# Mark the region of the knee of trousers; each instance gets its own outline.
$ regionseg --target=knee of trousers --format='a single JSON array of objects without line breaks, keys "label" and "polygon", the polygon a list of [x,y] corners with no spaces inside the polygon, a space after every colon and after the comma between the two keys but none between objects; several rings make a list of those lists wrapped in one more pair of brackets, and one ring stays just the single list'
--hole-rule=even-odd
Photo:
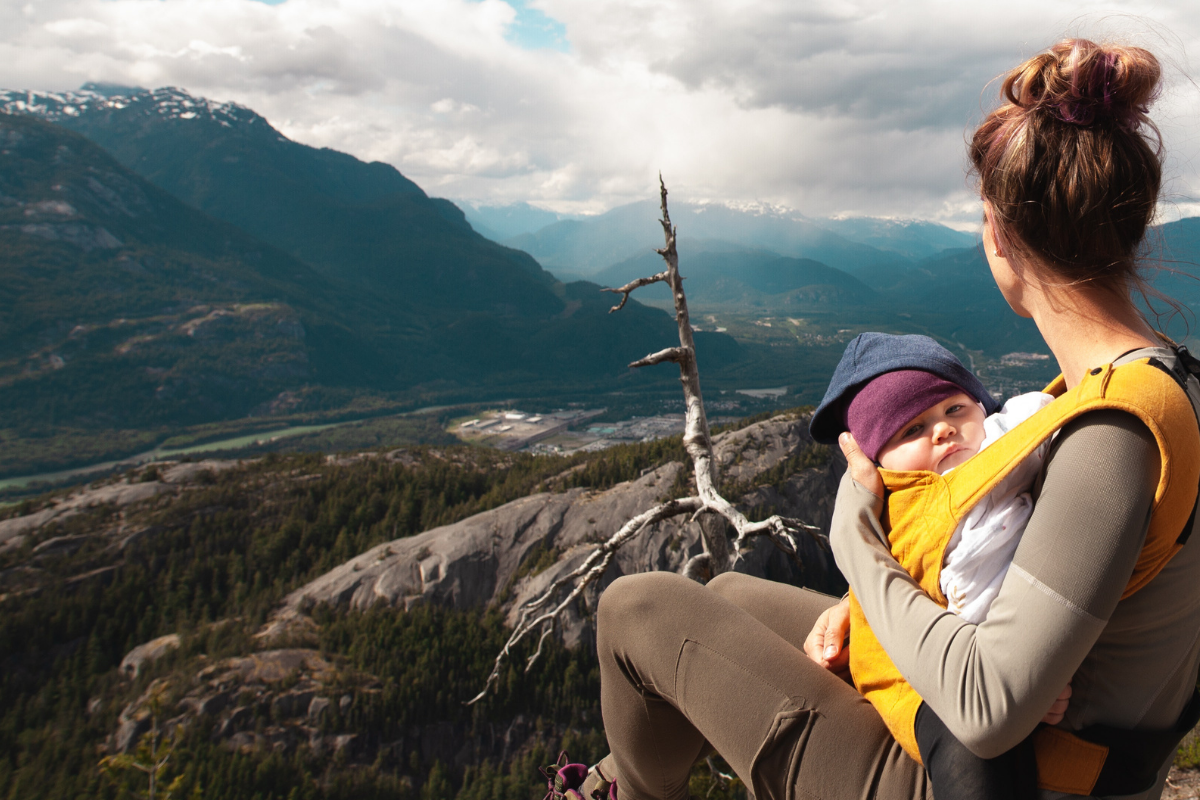
[{"label": "knee of trousers", "polygon": [[619,577],[601,595],[597,610],[597,634],[600,641],[610,637],[619,638],[622,632],[632,626],[644,629],[647,624],[663,617],[663,613],[673,598],[681,592],[698,585],[686,578],[670,572],[651,572]]},{"label": "knee of trousers", "polygon": [[745,574],[732,572],[724,572],[711,579],[705,586],[726,598],[731,599],[738,596],[748,584],[760,580]]}]

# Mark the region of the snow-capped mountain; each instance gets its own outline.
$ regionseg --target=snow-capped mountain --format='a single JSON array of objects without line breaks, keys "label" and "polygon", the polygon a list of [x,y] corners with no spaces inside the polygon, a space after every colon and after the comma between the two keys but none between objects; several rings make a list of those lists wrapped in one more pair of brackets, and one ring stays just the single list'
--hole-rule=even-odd
[{"label": "snow-capped mountain", "polygon": [[235,103],[215,102],[172,87],[146,89],[90,84],[71,92],[0,91],[0,111],[41,118],[83,134],[147,180],[185,202],[299,258],[332,279],[375,292],[395,293],[402,308],[414,303],[429,308],[538,316],[560,312],[563,302],[549,289],[554,279],[525,254],[497,246],[472,231],[459,210],[447,201],[431,198],[389,164],[364,162],[332,149],[311,147],[285,138],[255,111]]},{"label": "snow-capped mountain", "polygon": [[235,103],[222,103],[193,96],[184,89],[167,87],[150,90],[134,87],[119,87],[88,83],[80,90],[64,92],[50,92],[31,90],[0,90],[0,112],[36,116],[52,122],[62,122],[96,112],[130,110],[135,113],[180,120],[209,119],[227,128],[237,124],[253,125],[257,124],[268,125],[265,119],[250,109]]}]

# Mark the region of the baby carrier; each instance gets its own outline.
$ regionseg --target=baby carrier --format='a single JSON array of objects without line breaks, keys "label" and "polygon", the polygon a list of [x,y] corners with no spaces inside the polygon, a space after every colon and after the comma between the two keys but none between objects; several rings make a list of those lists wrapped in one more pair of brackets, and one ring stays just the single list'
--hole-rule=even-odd
[{"label": "baby carrier", "polygon": [[[1161,456],[1161,469],[1146,540],[1121,599],[1132,595],[1152,580],[1185,543],[1195,521],[1200,481],[1200,426],[1185,387],[1189,373],[1200,374],[1200,363],[1180,347],[1177,371],[1155,358],[1145,358],[1117,367],[1108,365],[1091,370],[1076,387],[1067,391],[1061,376],[1044,390],[1056,400],[945,476],[925,471],[901,472],[880,469],[888,494],[882,522],[894,557],[939,605],[948,605],[939,585],[945,549],[960,520],[1025,457],[1075,417],[1096,409],[1115,409],[1132,413],[1145,423],[1157,441]],[[1073,794],[1132,794],[1150,788],[1161,766],[1182,737],[1200,718],[1200,695],[1194,695],[1173,731],[1156,732],[1134,731],[1095,726],[1074,733],[1043,725],[1033,735],[1040,788]],[[921,698],[901,675],[874,636],[852,592],[850,667],[855,686],[874,706],[905,751],[920,762],[914,727]]]}]

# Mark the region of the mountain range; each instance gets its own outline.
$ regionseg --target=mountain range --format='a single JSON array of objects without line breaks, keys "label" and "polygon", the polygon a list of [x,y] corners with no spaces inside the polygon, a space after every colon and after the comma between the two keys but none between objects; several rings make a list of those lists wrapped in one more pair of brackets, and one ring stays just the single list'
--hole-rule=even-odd
[{"label": "mountain range", "polygon": [[499,242],[524,233],[531,233],[556,222],[571,219],[581,219],[581,216],[561,214],[537,207],[525,202],[518,202],[499,205],[490,205],[461,201],[456,203],[462,210],[471,227],[487,238]]},{"label": "mountain range", "polygon": [[[907,263],[907,257],[853,241],[800,216],[768,212],[745,211],[719,204],[701,204],[671,201],[672,220],[678,229],[681,247],[700,239],[715,240],[747,248],[770,251],[785,256],[816,260],[858,277],[860,272],[888,268],[898,262]],[[554,223],[532,233],[522,234],[505,240],[505,244],[528,252],[544,267],[562,277],[588,278],[603,268],[661,246],[661,230],[656,223],[658,203],[648,200],[617,207],[604,214],[584,220],[566,220]]]},{"label": "mountain range", "polygon": [[[836,316],[847,325],[872,326],[885,330],[928,333],[994,357],[1013,351],[1045,351],[1045,345],[1032,322],[1013,315],[995,285],[976,237],[930,222],[863,218],[829,219],[803,218],[779,212],[679,203],[671,208],[679,230],[679,249],[690,304],[706,312],[774,313],[815,312]],[[583,276],[599,284],[616,286],[657,270],[649,202],[622,206],[594,218],[555,222],[539,230],[504,240],[510,245],[523,247],[558,276]],[[1177,302],[1185,312],[1170,319],[1174,308],[1151,292],[1147,309],[1177,340],[1191,336],[1194,309],[1200,308],[1200,218],[1185,218],[1152,228],[1141,254],[1146,285]],[[671,299],[663,287],[654,286],[639,293],[644,300],[666,305]],[[629,242],[641,245],[630,251]]]},{"label": "mountain range", "polygon": [[[765,250],[754,250],[714,240],[683,242],[679,247],[681,262],[686,264],[686,289],[689,302],[699,308],[722,306],[738,306],[774,310],[822,305],[834,310],[847,304],[860,305],[876,301],[876,292],[849,274],[812,259],[787,257]],[[660,270],[661,259],[655,252],[648,251],[607,267],[592,275],[590,279],[604,286],[622,286],[642,276],[654,274]],[[639,296],[646,301],[671,302],[670,290],[664,284],[656,284],[639,291]]]},{"label": "mountain range", "polygon": [[342,152],[305,146],[283,137],[255,112],[234,104],[216,104],[170,88],[109,97],[88,91],[63,95],[0,96],[0,108],[34,114],[84,135],[140,176],[186,203],[308,263],[325,276],[373,292],[387,292],[407,315],[420,310],[448,310],[541,316],[562,312],[564,302],[552,290],[556,281],[525,253],[500,246],[474,233],[457,207],[445,200],[433,199],[392,167],[378,162],[364,163]]},{"label": "mountain range", "polygon": [[0,116],[0,241],[0,293],[0,403],[8,428],[37,427],[37,416],[48,415],[121,427],[158,420],[166,412],[175,422],[241,412],[297,380],[341,384],[363,370],[348,354],[369,353],[370,345],[341,321],[372,313],[370,299],[348,295],[307,265],[225,223],[206,216],[128,172],[92,142],[57,127],[28,118]]},{"label": "mountain range", "polygon": [[[628,376],[627,363],[675,337],[674,323],[664,312],[631,302],[616,322],[606,314],[612,303],[591,283],[562,284],[525,253],[496,244],[474,232],[453,204],[430,197],[392,168],[288,141],[250,110],[164,90],[126,95],[88,91],[63,95],[0,93],[0,199],[0,293],[0,404],[8,472],[30,466],[19,454],[33,453],[52,466],[138,450],[174,427],[253,416],[363,410],[487,396],[550,394],[565,384],[579,389],[671,381],[664,373]],[[712,334],[701,356],[713,368],[736,359],[740,350],[730,337]],[[98,435],[107,443],[99,450],[77,442]]]},{"label": "mountain range", "polygon": [[[183,427],[368,414],[438,403],[672,389],[672,369],[628,371],[628,362],[675,341],[674,321],[663,310],[632,301],[616,317],[607,314],[614,299],[598,290],[661,270],[657,203],[633,203],[587,219],[566,219],[529,205],[460,208],[427,193],[390,166],[290,141],[250,108],[195,97],[179,89],[146,90],[94,85],[77,92],[0,91],[0,432],[7,475],[102,460],[147,449]],[[696,310],[816,315],[834,328],[926,332],[991,356],[1044,348],[1032,323],[1010,314],[971,236],[928,222],[867,219],[812,219],[781,210],[672,201],[689,298]],[[832,339],[815,346],[768,346],[705,330],[696,334],[705,385],[725,389],[788,384],[796,402],[816,399],[841,350]],[[1159,228],[1157,239],[1184,274],[1200,248],[1196,219]],[[1191,306],[1200,295],[1187,275],[1167,273],[1159,285]],[[636,295],[655,305],[669,302],[662,286]]]}]

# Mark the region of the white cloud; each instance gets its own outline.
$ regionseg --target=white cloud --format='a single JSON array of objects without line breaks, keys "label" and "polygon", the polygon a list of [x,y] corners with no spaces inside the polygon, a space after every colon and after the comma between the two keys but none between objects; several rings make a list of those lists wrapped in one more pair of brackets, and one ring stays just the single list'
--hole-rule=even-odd
[{"label": "white cloud", "polygon": [[[111,31],[108,26],[96,20],[84,18],[59,19],[46,24],[44,29],[62,38],[77,39],[92,38],[111,35]],[[27,16],[31,15],[32,7],[27,7]]]},{"label": "white cloud", "polygon": [[[1193,132],[1200,91],[1183,79],[1200,44],[1200,20],[1166,0],[1013,0],[1005,4],[972,4],[942,0],[603,0],[290,0],[275,7],[244,0],[44,0],[35,6],[0,8],[0,87],[66,89],[89,79],[184,87],[196,94],[250,105],[293,139],[392,163],[433,194],[490,202],[524,199],[564,211],[593,211],[651,195],[660,168],[680,198],[776,203],[810,214],[857,213],[922,216],[969,224],[979,214],[965,177],[964,138],[994,94],[987,81],[1066,33],[1141,40],[1177,64],[1173,89],[1157,112],[1167,139],[1171,196],[1180,209],[1200,201],[1200,138]],[[566,49],[530,45],[529,19],[566,32]]]}]

